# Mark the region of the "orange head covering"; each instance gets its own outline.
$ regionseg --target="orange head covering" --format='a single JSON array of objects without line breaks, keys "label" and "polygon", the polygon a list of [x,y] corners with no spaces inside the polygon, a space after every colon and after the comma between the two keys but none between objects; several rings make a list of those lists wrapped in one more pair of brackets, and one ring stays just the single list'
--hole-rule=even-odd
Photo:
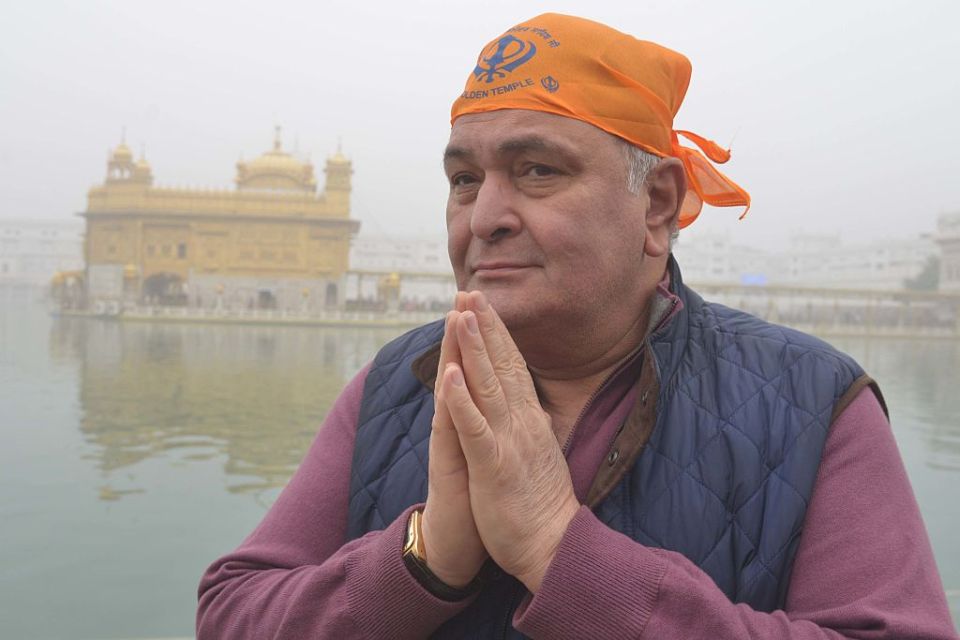
[{"label": "orange head covering", "polygon": [[[704,202],[717,206],[750,206],[750,195],[711,164],[727,162],[731,154],[715,143],[693,133],[673,129],[673,121],[685,94],[692,69],[687,57],[654,43],[640,40],[593,21],[559,14],[543,14],[510,29],[484,47],[461,95],[452,105],[451,124],[462,115],[504,109],[536,110],[582,120],[661,157],[674,156],[682,161],[688,180],[688,190],[681,209],[679,227],[685,227],[697,218]],[[692,141],[700,150],[680,145],[678,135]]]}]

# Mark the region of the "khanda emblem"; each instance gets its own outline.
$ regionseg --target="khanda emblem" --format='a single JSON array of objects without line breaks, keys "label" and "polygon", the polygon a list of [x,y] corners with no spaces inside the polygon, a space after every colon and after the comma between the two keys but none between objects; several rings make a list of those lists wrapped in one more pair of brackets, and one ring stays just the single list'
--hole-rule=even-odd
[{"label": "khanda emblem", "polygon": [[511,35],[505,35],[483,52],[473,72],[477,80],[485,79],[486,83],[491,83],[497,78],[503,78],[507,74],[528,61],[535,55],[537,50],[535,44],[531,41],[523,41]]}]

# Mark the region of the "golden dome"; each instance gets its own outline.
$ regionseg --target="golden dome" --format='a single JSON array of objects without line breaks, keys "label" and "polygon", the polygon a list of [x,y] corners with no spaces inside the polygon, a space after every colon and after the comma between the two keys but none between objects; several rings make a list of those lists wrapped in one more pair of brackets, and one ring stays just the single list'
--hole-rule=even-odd
[{"label": "golden dome", "polygon": [[131,149],[124,143],[122,142],[113,150],[111,159],[116,162],[131,162],[133,159],[133,155]]},{"label": "golden dome", "polygon": [[347,157],[343,155],[340,149],[338,148],[337,152],[327,160],[328,164],[350,164],[351,162]]},{"label": "golden dome", "polygon": [[153,182],[152,170],[150,165],[146,160],[143,151],[141,151],[141,155],[134,165],[130,175],[130,179],[136,182],[145,183],[149,185]]},{"label": "golden dome", "polygon": [[134,178],[135,166],[133,154],[129,147],[125,143],[123,138],[120,143],[110,154],[107,165],[107,183],[128,182]]},{"label": "golden dome", "polygon": [[298,160],[288,153],[281,151],[274,150],[266,152],[259,157],[245,164],[249,172],[259,171],[292,172],[300,172],[308,164]]},{"label": "golden dome", "polygon": [[239,189],[295,190],[302,191],[316,191],[316,185],[313,164],[300,160],[283,150],[280,135],[280,128],[277,126],[273,149],[264,153],[257,158],[249,162],[240,161],[237,165],[237,175],[236,182]]}]

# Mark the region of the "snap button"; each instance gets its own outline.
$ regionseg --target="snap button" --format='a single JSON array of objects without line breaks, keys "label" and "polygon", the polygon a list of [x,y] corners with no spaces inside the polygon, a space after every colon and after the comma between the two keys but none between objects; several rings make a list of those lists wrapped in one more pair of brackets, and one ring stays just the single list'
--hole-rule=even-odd
[{"label": "snap button", "polygon": [[616,463],[619,458],[620,452],[619,454],[619,449],[615,449],[610,452],[607,459],[608,464],[612,466]]}]

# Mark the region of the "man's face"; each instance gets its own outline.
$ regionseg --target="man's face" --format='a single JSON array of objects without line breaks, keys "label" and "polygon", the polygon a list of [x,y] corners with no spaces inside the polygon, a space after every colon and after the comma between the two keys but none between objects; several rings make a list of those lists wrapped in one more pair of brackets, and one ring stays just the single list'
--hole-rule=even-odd
[{"label": "man's face", "polygon": [[511,329],[550,326],[546,319],[590,325],[614,309],[642,303],[641,289],[647,197],[628,193],[623,148],[615,138],[588,124],[568,118],[528,110],[501,110],[459,117],[453,128],[443,163],[450,187],[447,209],[448,248],[459,290],[482,290]]}]

